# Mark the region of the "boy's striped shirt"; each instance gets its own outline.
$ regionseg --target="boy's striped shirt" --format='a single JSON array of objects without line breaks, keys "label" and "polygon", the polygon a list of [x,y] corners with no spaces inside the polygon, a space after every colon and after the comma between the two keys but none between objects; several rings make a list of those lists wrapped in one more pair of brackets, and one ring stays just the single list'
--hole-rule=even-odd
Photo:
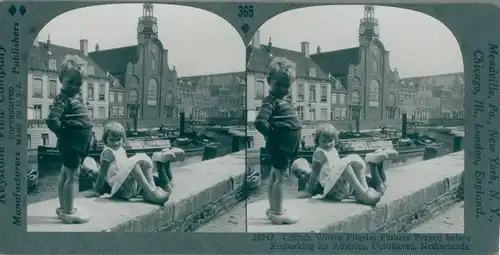
[{"label": "boy's striped shirt", "polygon": [[93,124],[89,115],[88,108],[81,94],[77,94],[73,96],[69,96],[62,92],[55,97],[55,98],[51,109],[46,121],[48,128],[56,135],[60,133],[61,129],[66,128],[77,128],[75,129],[91,128]]},{"label": "boy's striped shirt", "polygon": [[271,94],[264,98],[262,102],[261,108],[256,118],[255,122],[255,126],[258,131],[265,136],[267,136],[271,128],[275,130],[299,130],[301,127],[301,125],[296,109],[288,98],[280,98]]}]

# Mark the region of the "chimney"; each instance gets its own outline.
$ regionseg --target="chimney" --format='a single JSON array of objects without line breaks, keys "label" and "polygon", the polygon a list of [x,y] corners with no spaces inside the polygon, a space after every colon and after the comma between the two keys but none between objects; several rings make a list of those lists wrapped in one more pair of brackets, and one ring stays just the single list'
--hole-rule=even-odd
[{"label": "chimney", "polygon": [[51,42],[50,38],[50,34],[48,34],[48,37],[46,45],[47,43],[47,47],[50,47]]},{"label": "chimney", "polygon": [[317,54],[320,54],[321,53],[321,49],[319,45],[317,47]]},{"label": "chimney", "polygon": [[80,48],[81,54],[85,55],[86,57],[88,54],[88,40],[84,39],[81,39],[80,42]]},{"label": "chimney", "polygon": [[258,29],[254,34],[252,40],[252,47],[256,49],[259,49],[260,47],[260,32]]},{"label": "chimney", "polygon": [[39,46],[38,35],[37,35],[34,40],[33,44],[36,48],[37,47]]},{"label": "chimney", "polygon": [[301,49],[302,55],[303,53],[305,57],[309,57],[310,53],[309,55],[309,42],[301,42]]},{"label": "chimney", "polygon": [[95,52],[98,52],[99,50],[99,44],[96,44],[95,47]]}]

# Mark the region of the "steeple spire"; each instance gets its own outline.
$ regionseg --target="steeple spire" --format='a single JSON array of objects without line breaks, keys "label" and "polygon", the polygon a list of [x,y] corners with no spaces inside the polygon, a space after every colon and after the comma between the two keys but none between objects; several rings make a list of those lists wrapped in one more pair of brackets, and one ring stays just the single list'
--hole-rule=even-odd
[{"label": "steeple spire", "polygon": [[372,40],[377,39],[378,39],[379,35],[379,32],[378,21],[375,17],[375,7],[371,5],[366,5],[364,8],[364,17],[360,20],[359,33],[360,39],[359,37],[360,43],[361,44],[365,44]]}]

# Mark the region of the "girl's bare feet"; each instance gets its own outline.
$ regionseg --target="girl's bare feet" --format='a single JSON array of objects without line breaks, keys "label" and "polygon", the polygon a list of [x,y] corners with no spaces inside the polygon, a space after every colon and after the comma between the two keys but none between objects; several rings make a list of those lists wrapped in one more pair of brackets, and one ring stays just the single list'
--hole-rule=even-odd
[{"label": "girl's bare feet", "polygon": [[145,192],[144,196],[144,200],[147,202],[154,204],[161,205],[163,205],[168,201],[169,197],[170,194],[163,190],[162,188],[158,187],[150,193],[149,192]]},{"label": "girl's bare feet", "polygon": [[356,192],[355,193],[354,195],[357,201],[363,204],[373,206],[377,204],[381,199],[382,197],[380,193],[371,188],[369,188],[364,192],[360,193]]}]

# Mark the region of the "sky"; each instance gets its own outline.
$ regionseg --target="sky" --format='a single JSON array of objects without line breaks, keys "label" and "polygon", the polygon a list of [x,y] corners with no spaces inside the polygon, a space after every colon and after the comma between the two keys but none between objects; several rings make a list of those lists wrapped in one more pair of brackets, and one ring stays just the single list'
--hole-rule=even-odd
[{"label": "sky", "polygon": [[[169,51],[169,64],[172,69],[174,65],[180,76],[185,76],[244,71],[245,65],[245,48],[242,40],[234,28],[224,20],[211,12],[190,7],[160,4],[155,4],[154,13],[158,20],[159,39]],[[389,52],[391,69],[398,68],[401,77],[423,76],[463,71],[463,63],[459,46],[451,31],[439,21],[429,16],[413,11],[397,8],[375,6],[375,16],[379,22],[380,39]],[[358,36],[359,20],[363,17],[364,11],[363,6],[331,6],[311,7],[285,12],[270,19],[260,29],[261,44],[266,44],[272,38],[273,46],[300,51],[300,41],[310,41],[310,52],[316,52],[316,48],[319,44],[323,52],[358,46]],[[82,8],[65,13],[50,21],[39,33],[39,41],[46,41],[50,33],[51,43],[79,49],[79,39],[87,39],[89,43],[89,52],[93,50],[95,43],[99,44],[101,50],[137,44],[137,20],[142,14],[142,4],[116,4]]]}]

